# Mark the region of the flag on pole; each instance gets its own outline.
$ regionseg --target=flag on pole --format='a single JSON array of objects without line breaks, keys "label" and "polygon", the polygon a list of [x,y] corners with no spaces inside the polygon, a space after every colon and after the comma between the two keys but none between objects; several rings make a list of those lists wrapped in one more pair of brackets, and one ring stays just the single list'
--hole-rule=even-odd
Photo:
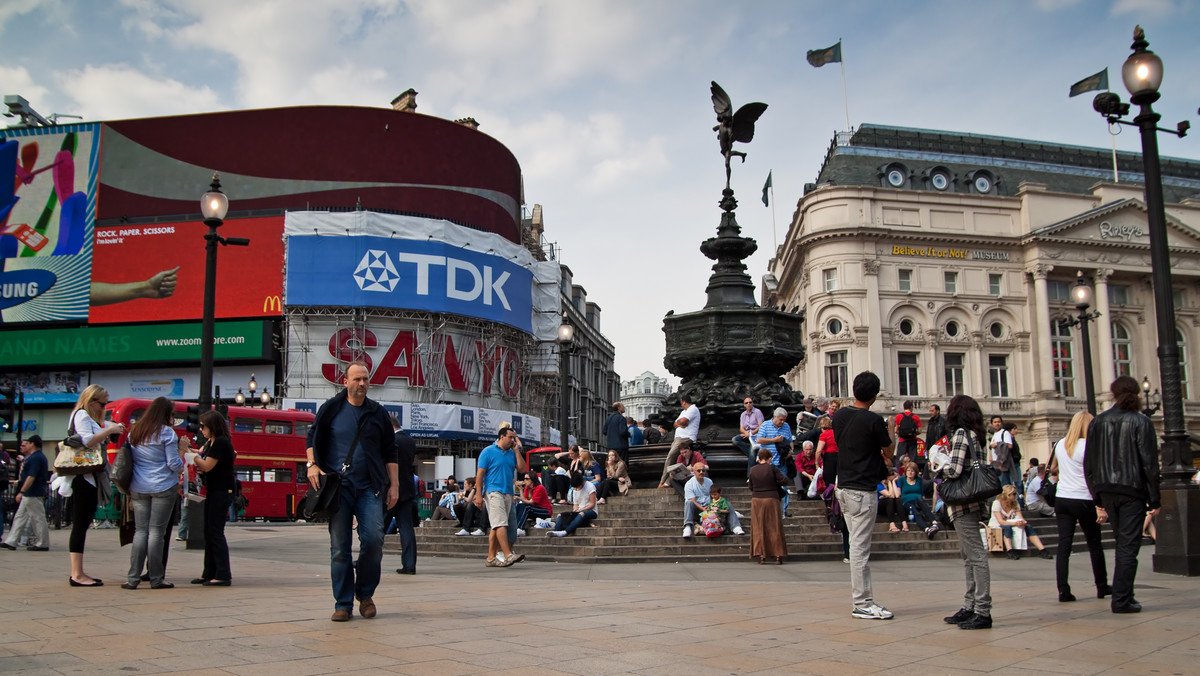
[{"label": "flag on pole", "polygon": [[824,49],[812,50],[807,51],[807,61],[813,66],[818,68],[829,63],[842,62],[841,40],[833,46]]},{"label": "flag on pole", "polygon": [[762,201],[765,207],[769,206],[768,193],[769,189],[772,188],[772,172],[770,170],[768,176],[762,190]]},{"label": "flag on pole", "polygon": [[1073,97],[1091,91],[1109,90],[1107,67],[1099,72],[1081,80],[1072,85],[1069,92],[1069,97]]}]

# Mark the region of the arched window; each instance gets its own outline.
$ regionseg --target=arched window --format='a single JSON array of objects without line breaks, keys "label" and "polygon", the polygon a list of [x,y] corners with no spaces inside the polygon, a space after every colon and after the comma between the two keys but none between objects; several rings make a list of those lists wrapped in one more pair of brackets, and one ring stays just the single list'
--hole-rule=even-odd
[{"label": "arched window", "polygon": [[1114,372],[1116,376],[1132,376],[1131,355],[1131,340],[1129,332],[1122,324],[1115,321],[1111,323],[1113,340],[1113,352]]},{"label": "arched window", "polygon": [[1055,389],[1062,397],[1074,397],[1073,357],[1072,353],[1073,347],[1070,327],[1062,324],[1057,321],[1052,321],[1050,325],[1051,347],[1051,358]]},{"label": "arched window", "polygon": [[1180,376],[1181,394],[1184,400],[1189,399],[1187,371],[1187,364],[1186,343],[1182,332],[1176,327],[1176,335],[1180,365],[1179,372]]}]

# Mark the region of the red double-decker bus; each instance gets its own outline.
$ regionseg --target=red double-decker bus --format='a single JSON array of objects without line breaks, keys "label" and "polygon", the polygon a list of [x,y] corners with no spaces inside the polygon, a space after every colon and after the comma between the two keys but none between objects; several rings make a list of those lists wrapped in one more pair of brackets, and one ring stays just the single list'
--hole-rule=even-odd
[{"label": "red double-decker bus", "polygon": [[[244,515],[245,519],[296,519],[302,510],[302,500],[307,490],[306,469],[306,437],[314,417],[312,413],[292,410],[277,410],[230,406],[228,412],[231,440],[236,453],[235,472],[242,485],[242,491],[248,501]],[[129,399],[112,400],[106,407],[106,419],[125,424],[128,429],[150,405],[150,399]],[[185,428],[187,407],[195,403],[176,401],[173,426],[179,435],[191,438]],[[125,440],[127,433],[108,446],[110,461]]]}]

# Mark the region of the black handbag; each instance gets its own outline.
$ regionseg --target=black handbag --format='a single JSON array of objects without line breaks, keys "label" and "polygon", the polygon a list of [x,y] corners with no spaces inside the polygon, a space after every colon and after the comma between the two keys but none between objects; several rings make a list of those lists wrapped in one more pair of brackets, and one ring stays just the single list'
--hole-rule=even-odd
[{"label": "black handbag", "polygon": [[962,474],[956,478],[944,480],[938,489],[938,494],[947,505],[962,505],[978,503],[1001,493],[1002,488],[998,471],[988,463],[982,461],[980,457],[982,453],[978,445],[978,440],[973,440],[971,447],[971,457],[967,463]]},{"label": "black handbag", "polygon": [[340,504],[340,489],[343,475],[348,469],[358,445],[359,438],[369,416],[365,411],[361,418],[350,448],[339,472],[322,474],[319,479],[319,488],[315,489],[310,486],[305,497],[303,513],[306,520],[321,519],[328,519],[338,512]]}]

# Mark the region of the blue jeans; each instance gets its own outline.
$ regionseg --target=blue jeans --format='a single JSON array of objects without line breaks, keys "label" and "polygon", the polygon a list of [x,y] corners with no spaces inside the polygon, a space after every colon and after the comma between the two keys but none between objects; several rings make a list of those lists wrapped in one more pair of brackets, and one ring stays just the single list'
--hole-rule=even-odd
[{"label": "blue jeans", "polygon": [[130,566],[127,576],[128,584],[135,587],[139,584],[144,565],[149,575],[151,586],[161,585],[165,574],[163,556],[164,549],[163,543],[169,532],[170,520],[179,497],[177,488],[173,487],[160,493],[145,493],[131,492],[130,497],[132,501],[135,524],[135,532],[130,555]]},{"label": "blue jeans", "polygon": [[514,529],[519,528],[524,529],[530,515],[536,518],[550,518],[552,515],[551,511],[545,509],[537,506],[514,501],[516,512],[516,519],[510,522],[510,526]]},{"label": "blue jeans", "polygon": [[[565,531],[569,536],[578,528],[586,525],[596,518],[597,514],[595,510],[584,510],[586,511],[575,513],[566,513],[559,516],[556,522],[555,530]],[[569,517],[570,519],[569,523],[564,524]]]},{"label": "blue jeans", "polygon": [[[329,522],[331,549],[331,578],[336,610],[352,611],[354,600],[371,598],[379,583],[383,548],[383,535],[382,510],[380,494],[367,488],[356,489],[343,483],[339,494],[340,504],[338,512],[332,516]],[[359,554],[357,562],[352,559],[352,521],[356,517],[358,522]]]},{"label": "blue jeans", "polygon": [[412,520],[412,515],[415,510],[415,504],[413,500],[399,502],[394,512],[397,530],[401,543],[401,563],[403,569],[415,571],[417,556],[415,537],[415,532]]}]

